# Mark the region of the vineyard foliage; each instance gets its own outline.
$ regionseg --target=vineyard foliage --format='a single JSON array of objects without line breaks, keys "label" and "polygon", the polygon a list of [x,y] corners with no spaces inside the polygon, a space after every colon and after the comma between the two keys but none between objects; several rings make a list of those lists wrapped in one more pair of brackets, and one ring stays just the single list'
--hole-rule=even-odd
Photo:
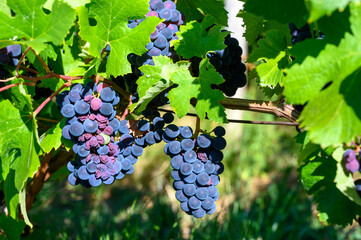
[{"label": "vineyard foliage", "polygon": [[[0,227],[9,239],[18,238],[25,224],[32,226],[27,214],[27,185],[37,171],[45,156],[57,154],[72,146],[60,134],[66,122],[61,117],[54,98],[43,107],[44,101],[53,93],[68,89],[71,83],[86,83],[92,81],[106,81],[111,85],[113,80],[130,73],[132,69],[127,57],[131,53],[139,55],[146,53],[150,35],[162,20],[156,17],[148,17],[133,29],[127,26],[129,20],[144,18],[149,6],[149,0],[76,0],[0,0],[0,48],[21,43],[23,57],[18,66],[3,66],[9,74],[1,78],[9,80],[0,84],[0,188],[4,193],[7,212],[1,212]],[[247,1],[238,15],[243,20],[246,30],[244,34],[250,48],[247,62],[255,67],[249,75],[257,77],[247,81],[256,81],[269,98],[273,97],[284,98],[288,104],[302,105],[303,109],[298,119],[300,132],[296,141],[302,144],[298,160],[300,179],[306,191],[314,196],[320,220],[326,223],[347,226],[361,215],[361,200],[354,187],[355,174],[347,173],[341,156],[347,148],[357,148],[360,143],[361,127],[361,8],[359,1],[303,0]],[[140,101],[129,106],[130,111],[139,116],[149,102],[166,89],[171,89],[168,94],[171,108],[179,118],[184,117],[193,107],[200,119],[208,119],[221,124],[227,123],[226,108],[219,102],[226,98],[220,90],[210,87],[225,82],[207,57],[207,53],[225,48],[224,39],[229,32],[220,30],[227,26],[227,14],[222,0],[177,0],[177,10],[184,14],[185,22],[177,32],[178,39],[170,42],[177,55],[177,60],[162,56],[153,57],[154,66],[146,65],[139,68],[144,74],[137,81]],[[289,26],[290,22],[299,28],[306,24],[310,26],[312,37],[293,44]],[[198,59],[198,75],[193,74],[194,59]],[[111,51],[104,51],[109,44]]]}]

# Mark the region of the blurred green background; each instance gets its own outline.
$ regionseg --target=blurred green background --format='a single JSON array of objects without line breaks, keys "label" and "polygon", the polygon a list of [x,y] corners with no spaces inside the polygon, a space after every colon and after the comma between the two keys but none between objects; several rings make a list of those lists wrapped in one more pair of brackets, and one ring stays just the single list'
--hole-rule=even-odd
[{"label": "blurred green background", "polygon": [[[221,197],[216,202],[217,212],[202,219],[194,219],[181,211],[172,186],[170,159],[163,152],[164,142],[147,148],[136,164],[134,173],[111,185],[88,189],[78,186],[70,186],[65,179],[68,170],[63,169],[50,181],[46,183],[42,191],[38,194],[35,204],[29,214],[35,227],[24,235],[22,239],[197,239],[356,239],[361,239],[361,230],[356,224],[346,229],[321,224],[317,219],[316,207],[298,182],[297,163],[297,156],[300,146],[295,143],[296,129],[292,127],[238,124],[228,124],[226,138],[229,144],[224,151],[224,159],[225,169],[218,187]],[[244,112],[241,119],[274,121],[274,116],[248,112]],[[245,98],[265,99],[260,90],[253,86],[248,86]],[[177,121],[177,124],[195,126],[195,120],[189,116]],[[202,122],[202,129],[212,130],[215,125],[208,122]]]}]

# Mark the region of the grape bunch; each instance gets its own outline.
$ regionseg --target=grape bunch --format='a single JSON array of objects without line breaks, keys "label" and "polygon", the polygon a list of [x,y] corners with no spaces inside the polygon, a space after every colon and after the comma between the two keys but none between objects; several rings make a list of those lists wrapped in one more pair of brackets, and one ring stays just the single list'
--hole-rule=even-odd
[{"label": "grape bunch", "polygon": [[0,49],[0,78],[4,78],[9,74],[4,67],[4,65],[16,66],[18,63],[22,52],[21,47],[21,45],[17,44],[15,45],[10,45],[4,48]]},{"label": "grape bunch", "polygon": [[348,150],[347,149],[343,155],[343,159],[345,166],[346,170],[352,173],[354,173],[360,169],[360,164],[358,159],[357,158],[357,154],[355,150],[349,149]]},{"label": "grape bunch", "polygon": [[120,101],[118,94],[104,83],[97,85],[92,82],[90,82],[84,86],[80,84],[73,85],[70,91],[66,90],[62,92],[57,98],[57,102],[61,109],[61,114],[67,118],[66,123],[62,130],[62,136],[66,139],[73,141],[73,150],[76,155],[75,161],[69,162],[67,166],[70,173],[68,180],[70,184],[75,185],[81,183],[84,187],[98,186],[102,183],[107,184],[113,183],[115,179],[122,179],[126,174],[130,174],[134,172],[133,164],[137,162],[137,158],[143,153],[143,148],[134,144],[134,138],[130,131],[128,120],[119,121],[116,117],[116,111],[114,108]]},{"label": "grape bunch", "polygon": [[236,94],[237,89],[245,86],[247,82],[246,75],[245,76],[246,66],[242,61],[241,56],[243,52],[241,47],[239,45],[237,39],[233,38],[228,34],[225,39],[224,43],[227,47],[225,49],[213,52],[208,53],[207,56],[210,62],[216,69],[225,80],[226,81],[219,85],[212,85],[213,89],[218,89],[225,93],[224,94],[228,96],[232,96]]},{"label": "grape bunch", "polygon": [[219,193],[216,187],[220,181],[219,175],[224,171],[224,166],[221,162],[224,154],[220,151],[226,147],[226,140],[223,138],[225,131],[223,127],[217,127],[213,130],[215,137],[209,135],[204,133],[193,139],[193,130],[188,126],[179,127],[173,124],[169,124],[164,130],[162,138],[167,143],[164,148],[164,152],[171,157],[171,165],[173,169],[170,176],[174,179],[173,186],[176,192],[176,198],[180,203],[181,209],[188,214],[198,218],[204,217],[206,213],[211,214],[215,212],[216,208],[215,202],[219,197]]}]

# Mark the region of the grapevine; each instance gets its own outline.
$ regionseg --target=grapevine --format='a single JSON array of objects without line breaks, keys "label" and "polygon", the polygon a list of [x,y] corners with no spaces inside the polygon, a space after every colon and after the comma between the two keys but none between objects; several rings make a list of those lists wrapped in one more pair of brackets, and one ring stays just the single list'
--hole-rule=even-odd
[{"label": "grapevine", "polygon": [[[1,3],[0,16],[0,158],[0,194],[4,200],[1,215],[6,227],[13,221],[33,227],[28,214],[45,183],[55,174],[66,168],[68,184],[89,188],[112,184],[137,171],[138,161],[144,161],[144,149],[164,145],[164,156],[168,161],[168,173],[172,181],[173,194],[178,204],[178,209],[195,219],[214,216],[221,211],[217,201],[223,195],[218,186],[223,184],[220,176],[228,168],[222,161],[230,141],[228,123],[263,125],[279,125],[293,127],[298,144],[302,144],[297,162],[300,181],[307,192],[314,196],[320,222],[345,226],[361,220],[361,186],[359,177],[361,154],[361,116],[360,83],[361,53],[360,37],[361,5],[350,1],[336,4],[331,1],[299,1],[291,8],[287,2],[281,0],[274,11],[274,5],[268,1],[246,1],[238,15],[243,21],[249,50],[248,57],[233,32],[227,30],[227,12],[222,1],[210,1],[206,5],[201,1],[141,0],[130,2],[124,0],[44,1],[8,1]],[[227,109],[274,115],[275,121],[262,121],[255,119],[236,119],[227,116]],[[248,90],[250,85],[263,92],[266,99],[246,99],[233,97],[239,89]],[[8,239],[18,239],[23,230],[5,228],[0,231]],[[195,123],[179,124],[178,119],[191,116]],[[202,128],[203,122],[213,122],[212,127]],[[334,201],[330,203],[326,201],[329,192]]]}]

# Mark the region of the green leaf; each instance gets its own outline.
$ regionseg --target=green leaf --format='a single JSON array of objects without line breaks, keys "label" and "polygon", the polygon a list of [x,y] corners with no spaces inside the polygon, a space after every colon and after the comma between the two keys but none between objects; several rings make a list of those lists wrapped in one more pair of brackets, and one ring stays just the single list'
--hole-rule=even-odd
[{"label": "green leaf", "polygon": [[0,0],[0,12],[2,12],[9,17],[11,17],[11,11],[9,7],[7,6],[6,1],[7,0]]},{"label": "green leaf", "polygon": [[[156,27],[162,20],[156,17],[148,17],[133,29],[127,27],[128,20],[135,19],[142,19],[148,11],[148,0],[134,0],[131,4],[125,0],[94,0],[89,7],[89,11],[84,7],[78,7],[80,31],[79,35],[86,41],[90,42],[89,53],[96,57],[100,57],[102,51],[109,43],[111,50],[107,59],[106,74],[116,76],[128,73],[131,71],[130,63],[127,60],[127,55],[133,53],[140,55],[146,52],[145,45],[150,41],[149,37]],[[90,20],[95,20],[95,26],[91,26],[89,23]]]},{"label": "green leaf", "polygon": [[[46,48],[46,42],[52,42],[56,45],[60,45],[64,39],[75,18],[76,14],[75,10],[67,4],[60,1],[54,1],[52,13],[45,14],[42,8],[47,0],[8,0],[7,5],[17,14],[13,17],[10,17],[0,11],[0,31],[1,33],[0,48],[4,47],[8,45],[18,43],[30,46],[39,53]],[[21,41],[16,41],[14,40],[10,41],[7,39],[14,39],[15,36]]]},{"label": "green leaf", "polygon": [[252,45],[261,34],[263,33],[264,29],[263,21],[264,21],[263,17],[255,15],[255,14],[241,10],[241,12],[237,16],[242,18],[244,23],[243,27],[247,26],[246,27],[244,35],[249,45]]},{"label": "green leaf", "polygon": [[215,22],[223,26],[228,26],[227,19],[227,12],[224,6],[224,1],[222,0],[209,1],[195,0],[178,0],[177,3],[177,9],[186,16],[186,21],[194,21],[192,20],[198,21],[202,20],[205,15],[210,15],[215,18]]},{"label": "green leaf", "polygon": [[248,59],[248,62],[255,62],[261,60],[265,60],[265,63],[262,63],[256,67],[256,71],[259,77],[259,83],[261,87],[269,87],[274,88],[278,83],[281,87],[283,85],[284,75],[282,69],[286,68],[288,64],[288,58],[285,51],[288,45],[287,42],[289,37],[284,36],[282,33],[276,30],[271,30],[266,32],[264,38],[257,42],[258,46],[252,53]]},{"label": "green leaf", "polygon": [[337,145],[344,142],[350,142],[356,136],[361,135],[361,98],[358,90],[361,89],[361,68],[359,70],[345,79],[341,82],[333,82],[330,86],[313,97],[305,107],[300,116],[301,126],[309,130],[310,137],[313,141],[322,145],[322,146]]},{"label": "green leaf", "polygon": [[200,71],[198,79],[192,77],[184,71],[179,71],[173,74],[171,78],[173,82],[178,84],[178,86],[170,91],[168,95],[169,100],[172,107],[179,116],[184,116],[188,111],[190,107],[190,99],[194,97],[197,101],[195,108],[199,117],[203,120],[206,116],[211,120],[221,123],[227,122],[227,120],[224,107],[218,101],[225,99],[225,98],[222,92],[218,90],[214,90],[211,88],[211,84],[219,84],[225,81],[224,80],[209,62],[209,59],[203,59],[200,64]]},{"label": "green leaf", "polygon": [[62,129],[66,124],[66,120],[64,117],[62,120],[53,127],[48,130],[40,137],[41,143],[41,147],[45,153],[49,153],[53,148],[56,150],[61,146]]},{"label": "green leaf", "polygon": [[309,22],[313,22],[317,20],[326,14],[331,15],[331,13],[338,9],[341,11],[351,2],[358,2],[358,0],[339,0],[335,1],[327,0],[308,0],[310,15],[308,20]]},{"label": "green leaf", "polygon": [[[63,0],[63,2],[67,3],[69,5],[73,8],[75,9],[88,3],[90,3],[90,0]],[[53,2],[56,0],[49,0],[44,4],[44,8],[51,10],[52,10]]]},{"label": "green leaf", "polygon": [[314,198],[318,205],[317,210],[320,212],[319,217],[321,221],[332,224],[336,224],[344,226],[348,224],[352,224],[353,219],[361,213],[361,207],[352,201],[345,195],[345,191],[350,191],[354,187],[351,175],[346,176],[342,169],[342,165],[333,159],[332,156],[328,155],[323,152],[322,156],[318,156],[301,167],[300,172],[301,181],[305,188],[310,194],[315,194]]},{"label": "green leaf", "polygon": [[138,87],[137,89],[139,96],[140,100],[136,103],[131,105],[130,110],[132,111],[137,108],[137,112],[143,111],[149,102],[160,93],[169,87],[174,84],[170,80],[173,73],[179,70],[185,70],[189,72],[188,69],[190,64],[189,62],[181,61],[174,64],[171,59],[165,56],[159,56],[153,58],[155,65],[153,66],[149,65],[145,65],[139,68],[145,74],[137,80]]},{"label": "green leaf", "polygon": [[[195,56],[205,58],[208,51],[223,50],[226,46],[224,43],[224,38],[230,33],[226,32],[221,32],[221,26],[217,25],[210,27],[214,24],[212,17],[206,16],[201,23],[194,21],[187,23],[187,25],[179,27],[181,28],[177,35],[179,39],[174,41],[173,42],[176,52],[185,58],[190,58]],[[212,27],[207,31],[205,30]]]},{"label": "green leaf", "polygon": [[36,124],[33,117],[32,112],[20,110],[14,107],[9,100],[0,101],[0,107],[2,110],[0,113],[0,160],[2,163],[6,157],[11,156],[12,157],[9,167],[9,171],[6,177],[4,184],[5,199],[9,210],[9,216],[15,219],[17,218],[17,207],[19,203],[19,192],[25,187],[25,183],[28,177],[32,177],[37,170],[39,163],[38,154],[40,150],[37,137]]},{"label": "green leaf", "polygon": [[25,223],[21,220],[16,220],[10,217],[7,217],[4,211],[0,216],[0,229],[2,229],[5,233],[6,239],[10,239],[15,240],[20,239],[20,237],[25,226]]},{"label": "green leaf", "polygon": [[297,26],[301,26],[305,24],[305,19],[308,15],[305,4],[304,0],[295,0],[291,1],[287,0],[276,0],[272,1],[266,0],[260,0],[256,1],[246,1],[244,7],[244,11],[252,13],[256,15],[261,16],[268,20],[275,20],[279,22],[288,24],[292,22],[296,24]]}]

